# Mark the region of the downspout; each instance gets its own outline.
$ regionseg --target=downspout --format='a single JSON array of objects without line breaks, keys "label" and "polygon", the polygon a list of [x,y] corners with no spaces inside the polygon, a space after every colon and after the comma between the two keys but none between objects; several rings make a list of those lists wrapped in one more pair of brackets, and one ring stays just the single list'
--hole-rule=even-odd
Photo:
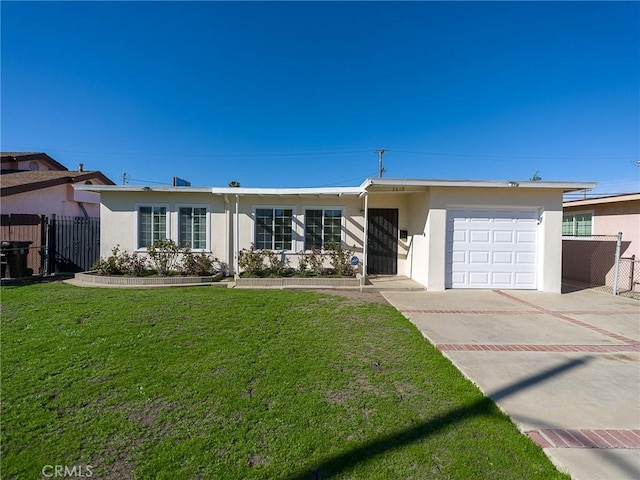
[{"label": "downspout", "polygon": [[89,218],[88,212],[87,211],[83,203],[84,202],[77,202],[79,206],[79,207],[83,213],[83,214],[85,218]]},{"label": "downspout", "polygon": [[363,239],[363,280],[362,285],[366,285],[367,273],[367,268],[368,246],[368,191],[365,190],[364,195],[364,216]]},{"label": "downspout", "polygon": [[235,211],[234,234],[234,276],[236,279],[239,278],[239,223],[239,196],[237,193],[235,196]]}]

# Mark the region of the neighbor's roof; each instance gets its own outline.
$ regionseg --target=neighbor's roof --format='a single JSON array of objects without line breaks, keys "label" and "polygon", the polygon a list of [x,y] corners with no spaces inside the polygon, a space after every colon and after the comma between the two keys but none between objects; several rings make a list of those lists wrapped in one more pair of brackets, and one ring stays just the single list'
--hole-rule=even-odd
[{"label": "neighbor's roof", "polygon": [[432,187],[466,187],[521,188],[559,189],[565,192],[569,192],[594,188],[597,184],[593,182],[557,182],[505,181],[465,180],[413,179],[377,179],[368,178],[360,186],[354,187],[283,188],[209,187],[179,187],[157,186],[136,186],[130,185],[122,186],[80,185],[73,186],[78,190],[88,190],[97,192],[110,191],[128,192],[145,191],[199,193],[205,193],[239,195],[361,195],[368,191],[379,192],[394,192],[393,187],[413,187],[417,188]]},{"label": "neighbor's roof", "polygon": [[69,171],[65,169],[64,171],[55,170],[35,171],[21,171],[9,173],[3,173],[0,177],[0,196],[7,196],[37,190],[67,183],[72,183],[97,180],[109,185],[115,185],[112,181],[99,171]]},{"label": "neighbor's roof", "polygon": [[5,163],[17,161],[22,161],[39,160],[48,164],[53,170],[64,171],[68,170],[66,167],[49,156],[45,153],[39,152],[0,152],[0,162]]},{"label": "neighbor's roof", "polygon": [[597,197],[586,199],[568,201],[563,203],[563,207],[581,206],[601,204],[612,203],[624,202],[629,201],[634,201],[640,200],[640,193],[630,193],[628,194],[624,194],[607,196],[603,197]]}]

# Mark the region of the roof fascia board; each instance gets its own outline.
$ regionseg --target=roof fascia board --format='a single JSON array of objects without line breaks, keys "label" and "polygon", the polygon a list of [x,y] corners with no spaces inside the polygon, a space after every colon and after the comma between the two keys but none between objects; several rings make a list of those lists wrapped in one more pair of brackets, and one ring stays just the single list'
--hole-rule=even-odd
[{"label": "roof fascia board", "polygon": [[450,180],[428,179],[367,179],[370,180],[366,188],[370,188],[377,185],[384,186],[416,186],[439,187],[479,187],[502,188],[536,188],[559,189],[566,191],[572,191],[596,188],[596,182],[553,182],[511,181],[503,180],[499,181],[491,180]]}]

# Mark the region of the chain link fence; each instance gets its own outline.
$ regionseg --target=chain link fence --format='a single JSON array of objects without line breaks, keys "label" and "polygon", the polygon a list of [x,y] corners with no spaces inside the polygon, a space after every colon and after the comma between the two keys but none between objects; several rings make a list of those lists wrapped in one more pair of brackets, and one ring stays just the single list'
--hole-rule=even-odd
[{"label": "chain link fence", "polygon": [[617,295],[622,295],[640,298],[640,285],[638,276],[639,261],[634,257],[622,257],[621,253],[629,247],[629,242],[624,242],[622,232],[616,235],[563,236],[563,261],[562,266],[563,280],[573,285],[596,289]]}]

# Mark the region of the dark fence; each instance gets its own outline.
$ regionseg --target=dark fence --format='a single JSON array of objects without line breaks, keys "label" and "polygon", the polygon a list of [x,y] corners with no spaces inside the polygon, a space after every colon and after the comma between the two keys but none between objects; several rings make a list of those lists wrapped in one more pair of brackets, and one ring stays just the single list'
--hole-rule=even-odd
[{"label": "dark fence", "polygon": [[100,218],[70,217],[57,217],[53,215],[49,222],[49,237],[52,266],[51,271],[58,273],[73,273],[89,270],[99,257]]},{"label": "dark fence", "polygon": [[2,277],[21,277],[35,275],[46,275],[56,273],[71,273],[89,270],[99,256],[100,218],[64,217],[24,214],[3,215],[0,224],[0,239],[2,243]]}]

